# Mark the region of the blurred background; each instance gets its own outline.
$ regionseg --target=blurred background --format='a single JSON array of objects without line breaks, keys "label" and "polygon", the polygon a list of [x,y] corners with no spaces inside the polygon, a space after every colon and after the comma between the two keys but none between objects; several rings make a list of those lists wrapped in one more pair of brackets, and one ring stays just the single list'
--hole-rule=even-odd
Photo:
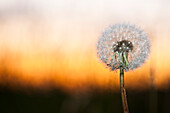
[{"label": "blurred background", "polygon": [[125,73],[125,86],[127,90],[127,95],[130,113],[170,113],[169,105],[170,99],[170,58],[170,49],[169,45],[170,41],[169,35],[170,23],[170,1],[166,0],[107,0],[21,0],[0,0],[0,112],[3,113],[123,113],[121,102],[119,83],[119,71],[115,72],[111,72],[106,68],[104,64],[99,61],[96,55],[96,45],[98,38],[103,30],[108,26],[117,23],[129,22],[138,26],[146,32],[151,41],[151,52],[146,63],[136,70]]}]

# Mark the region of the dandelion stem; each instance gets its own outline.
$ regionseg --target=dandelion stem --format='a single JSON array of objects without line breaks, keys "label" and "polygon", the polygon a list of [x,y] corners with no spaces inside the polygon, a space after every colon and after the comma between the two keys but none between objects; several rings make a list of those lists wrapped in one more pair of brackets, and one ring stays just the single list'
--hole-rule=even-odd
[{"label": "dandelion stem", "polygon": [[120,88],[121,92],[122,104],[124,111],[124,113],[129,113],[127,100],[126,95],[126,91],[124,85],[124,68],[122,67],[120,67]]},{"label": "dandelion stem", "polygon": [[127,58],[126,58],[128,53],[125,53],[124,51],[123,55],[125,62],[126,66],[125,64],[126,67],[128,65],[128,61]]},{"label": "dandelion stem", "polygon": [[111,62],[115,59],[116,59],[116,54],[117,54],[119,53],[115,52],[112,57]]}]

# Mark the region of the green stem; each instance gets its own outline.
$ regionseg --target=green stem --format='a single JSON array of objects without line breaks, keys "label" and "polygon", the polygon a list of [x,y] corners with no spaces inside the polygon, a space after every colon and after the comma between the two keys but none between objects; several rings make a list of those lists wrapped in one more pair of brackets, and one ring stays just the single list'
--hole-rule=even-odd
[{"label": "green stem", "polygon": [[116,54],[117,54],[119,53],[115,52],[112,57],[111,62],[115,59],[116,59]]},{"label": "green stem", "polygon": [[127,53],[125,52],[124,51],[123,56],[125,61],[126,67],[128,65],[128,61],[126,57],[127,57]]},{"label": "green stem", "polygon": [[126,91],[124,85],[124,70],[122,66],[120,69],[120,87],[122,100],[123,110],[124,108],[124,113],[129,113],[127,100],[126,95]]}]

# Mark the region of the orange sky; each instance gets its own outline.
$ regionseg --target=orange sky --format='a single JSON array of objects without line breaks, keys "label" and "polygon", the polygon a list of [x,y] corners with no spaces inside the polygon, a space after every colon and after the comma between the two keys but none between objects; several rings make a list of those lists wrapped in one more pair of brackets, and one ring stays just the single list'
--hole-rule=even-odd
[{"label": "orange sky", "polygon": [[[136,3],[135,1],[131,0],[131,4],[128,2],[121,5],[121,1],[113,1],[107,0],[104,2],[103,0],[90,2],[91,1],[81,2],[76,0],[70,1],[66,3],[61,1],[55,4],[52,1],[48,2],[38,0],[27,3],[16,0],[16,3],[5,3],[1,9],[0,30],[0,75],[0,84],[16,88],[19,87],[25,87],[29,86],[37,88],[60,88],[65,90],[80,89],[90,89],[91,87],[116,89],[119,88],[119,74],[115,72],[111,72],[105,68],[104,64],[100,63],[96,55],[96,49],[95,45],[100,34],[108,25],[120,22],[130,22],[139,26],[147,32],[152,42],[152,46],[150,56],[144,65],[138,69],[131,72],[127,72],[125,76],[126,87],[130,89],[141,90],[149,88],[151,78],[150,72],[154,77],[153,83],[157,88],[164,89],[168,88],[170,78],[169,73],[170,75],[169,65],[170,61],[169,44],[170,40],[169,35],[169,26],[170,16],[167,11],[169,8],[167,4],[159,1],[149,1],[151,2],[144,1],[141,3]],[[40,6],[36,4],[40,2]]]}]

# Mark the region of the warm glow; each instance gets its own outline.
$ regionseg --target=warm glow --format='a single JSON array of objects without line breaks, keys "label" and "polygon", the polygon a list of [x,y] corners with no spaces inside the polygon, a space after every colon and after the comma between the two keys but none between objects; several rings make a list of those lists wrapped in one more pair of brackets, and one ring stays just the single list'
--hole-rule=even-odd
[{"label": "warm glow", "polygon": [[[61,4],[55,6],[52,1],[46,4],[47,1],[42,1],[38,0],[35,2],[33,1],[28,3],[23,2],[17,6],[15,3],[4,3],[4,7],[0,9],[1,10],[2,19],[0,19],[0,85],[5,85],[14,88],[21,87],[25,88],[26,86],[45,89],[52,88],[60,88],[66,90],[73,90],[90,89],[91,87],[102,88],[110,88],[114,90],[119,88],[119,74],[115,72],[110,72],[98,59],[96,55],[96,49],[95,44],[103,29],[105,29],[109,24],[113,24],[119,22],[130,21],[130,22],[140,26],[147,32],[152,42],[152,46],[150,55],[147,61],[143,66],[136,70],[126,73],[125,76],[126,87],[137,90],[143,90],[149,88],[151,81],[151,76],[154,76],[153,84],[158,88],[168,88],[167,86],[170,80],[170,72],[169,68],[170,60],[169,44],[170,40],[169,35],[169,26],[170,16],[166,14],[166,8],[170,9],[165,3],[159,4],[161,3],[154,4],[150,1],[148,4],[143,1],[142,3],[130,4],[123,4],[119,1],[96,1],[91,3],[90,0],[84,3],[74,0],[67,3],[59,2]],[[18,8],[26,5],[28,9]],[[119,8],[122,4],[123,9]],[[35,8],[30,7],[35,5]],[[95,5],[95,7],[91,6]]]}]

